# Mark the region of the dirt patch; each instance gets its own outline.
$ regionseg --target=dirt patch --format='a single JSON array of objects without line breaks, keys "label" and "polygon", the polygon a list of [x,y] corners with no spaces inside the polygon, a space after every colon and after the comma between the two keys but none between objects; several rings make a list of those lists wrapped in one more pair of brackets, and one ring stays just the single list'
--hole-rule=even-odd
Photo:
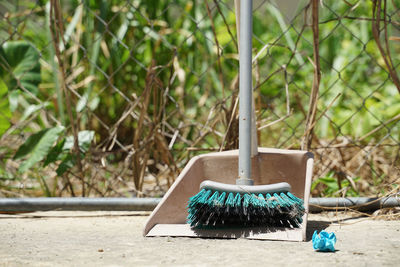
[{"label": "dirt patch", "polygon": [[387,221],[362,218],[351,218],[341,215],[330,214],[318,215],[310,215],[308,227],[308,240],[315,229],[324,229],[335,232],[338,240],[335,253],[318,253],[313,251],[311,242],[294,242],[262,241],[242,239],[233,240],[186,238],[146,238],[141,235],[148,213],[119,212],[42,212],[19,215],[0,215],[0,266],[116,266],[203,265],[207,266],[218,265],[234,266],[256,264],[310,266],[310,265],[347,266],[397,265],[400,260],[400,221]]}]

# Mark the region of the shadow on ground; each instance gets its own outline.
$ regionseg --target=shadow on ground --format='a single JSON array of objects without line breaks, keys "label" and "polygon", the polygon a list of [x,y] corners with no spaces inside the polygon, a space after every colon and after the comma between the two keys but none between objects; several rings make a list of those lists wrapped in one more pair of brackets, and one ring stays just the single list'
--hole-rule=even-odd
[{"label": "shadow on ground", "polygon": [[324,221],[320,221],[308,220],[307,225],[306,237],[306,241],[310,241],[315,230],[317,230],[319,233],[321,230],[325,230],[331,223],[332,222]]}]

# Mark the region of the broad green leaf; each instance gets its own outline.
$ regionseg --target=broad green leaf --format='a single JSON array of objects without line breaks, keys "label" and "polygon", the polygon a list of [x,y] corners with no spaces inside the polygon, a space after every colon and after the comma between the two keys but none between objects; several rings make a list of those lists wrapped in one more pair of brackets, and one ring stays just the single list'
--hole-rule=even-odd
[{"label": "broad green leaf", "polygon": [[14,156],[14,159],[20,159],[26,156],[31,153],[36,145],[43,137],[49,130],[50,129],[45,129],[41,131],[32,135],[26,140],[24,144],[21,145]]},{"label": "broad green leaf", "polygon": [[[85,153],[89,148],[94,136],[94,131],[93,131],[83,130],[85,131],[80,131],[78,134],[78,144],[81,152]],[[74,137],[72,136],[68,136],[66,139],[63,149],[64,150],[70,150],[74,145]]]},{"label": "broad green leaf", "polygon": [[94,97],[88,104],[89,109],[93,111],[97,108],[100,102],[100,98],[98,97]]},{"label": "broad green leaf", "polygon": [[34,94],[37,95],[38,91],[38,85],[41,80],[41,72],[39,60],[40,56],[35,47],[30,43],[23,41],[10,41],[4,43],[0,48],[0,75],[5,81],[10,91],[22,87]]},{"label": "broad green leaf", "polygon": [[88,102],[88,94],[86,93],[84,93],[82,97],[78,100],[78,102],[76,106],[76,110],[77,112],[81,112],[86,106],[91,110],[93,111],[94,110],[97,108],[100,101],[100,98],[98,97],[94,97],[93,99]]},{"label": "broad green leaf", "polygon": [[64,150],[63,149],[65,143],[65,139],[64,139],[61,141],[55,146],[50,150],[43,164],[44,168],[45,167],[51,163],[52,163],[58,160],[61,160],[63,155]]},{"label": "broad green leaf", "polygon": [[49,106],[49,103],[47,102],[45,102],[37,105],[33,105],[33,104],[28,106],[25,110],[21,118],[20,117],[20,121],[23,121],[30,117],[32,114]]},{"label": "broad green leaf", "polygon": [[57,169],[56,172],[58,176],[59,176],[63,175],[66,171],[74,166],[76,162],[75,157],[76,156],[69,153],[60,164]]},{"label": "broad green leaf", "polygon": [[87,105],[88,99],[88,94],[85,92],[82,96],[78,101],[77,105],[76,106],[76,110],[78,113],[82,111],[85,107]]},{"label": "broad green leaf", "polygon": [[10,123],[11,113],[9,105],[8,94],[8,89],[6,85],[2,79],[0,79],[0,136],[10,127]]},{"label": "broad green leaf", "polygon": [[26,160],[20,165],[19,170],[20,172],[24,172],[33,166],[33,165],[42,160],[47,156],[54,143],[58,138],[60,134],[64,131],[64,128],[57,126],[57,127],[45,129],[41,131],[30,136],[23,145],[20,146],[13,159],[20,159],[27,156]]}]

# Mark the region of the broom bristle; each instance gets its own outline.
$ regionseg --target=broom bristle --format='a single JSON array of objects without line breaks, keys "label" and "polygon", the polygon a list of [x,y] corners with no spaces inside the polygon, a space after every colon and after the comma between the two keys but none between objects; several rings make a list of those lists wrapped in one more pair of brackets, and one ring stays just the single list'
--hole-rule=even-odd
[{"label": "broom bristle", "polygon": [[230,193],[215,191],[207,189],[202,189],[198,194],[190,198],[187,208],[189,214],[186,221],[193,227],[199,228],[204,227],[242,226],[249,227],[263,227],[267,226],[278,227],[286,227],[295,228],[300,227],[304,213],[303,199],[298,198],[289,192],[285,192],[269,194],[252,194]]}]

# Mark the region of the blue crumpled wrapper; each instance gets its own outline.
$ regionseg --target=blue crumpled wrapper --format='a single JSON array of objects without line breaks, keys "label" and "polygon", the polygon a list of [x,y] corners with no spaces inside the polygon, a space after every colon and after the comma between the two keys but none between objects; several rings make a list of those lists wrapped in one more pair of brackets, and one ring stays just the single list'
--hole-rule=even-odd
[{"label": "blue crumpled wrapper", "polygon": [[329,233],[323,230],[322,230],[319,235],[316,229],[312,237],[313,248],[318,251],[328,252],[334,252],[335,250],[334,246],[336,242],[336,237],[334,233],[333,232]]}]

